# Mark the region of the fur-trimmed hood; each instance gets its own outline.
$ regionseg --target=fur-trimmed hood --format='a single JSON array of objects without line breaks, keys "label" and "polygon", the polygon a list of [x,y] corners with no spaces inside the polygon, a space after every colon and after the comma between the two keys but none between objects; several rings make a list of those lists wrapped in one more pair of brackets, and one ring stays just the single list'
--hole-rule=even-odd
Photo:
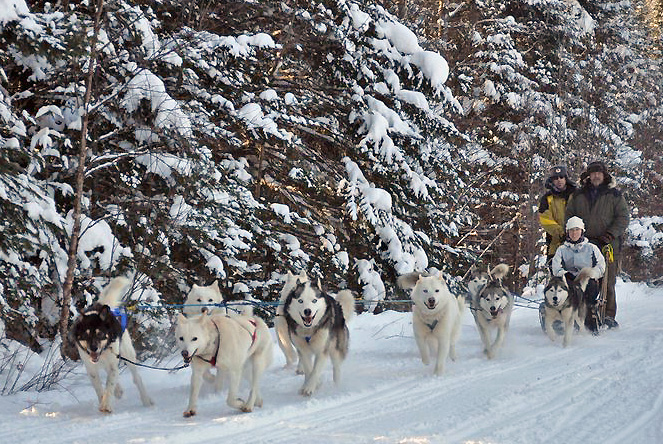
[{"label": "fur-trimmed hood", "polygon": [[[601,187],[605,187],[611,189],[618,187],[615,179],[612,175],[608,173],[604,173],[604,180],[600,186]],[[591,187],[591,181],[588,172],[583,172],[580,177],[580,181],[582,188],[587,188]]]}]

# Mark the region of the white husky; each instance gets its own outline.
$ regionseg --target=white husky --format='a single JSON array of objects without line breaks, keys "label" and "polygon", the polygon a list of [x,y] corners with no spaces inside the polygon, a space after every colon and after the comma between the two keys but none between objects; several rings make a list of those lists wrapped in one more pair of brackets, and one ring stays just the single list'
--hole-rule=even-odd
[{"label": "white husky", "polygon": [[[189,417],[196,414],[197,401],[202,383],[203,374],[212,367],[217,367],[229,376],[229,388],[226,402],[230,407],[237,408],[245,412],[251,412],[255,406],[262,406],[262,397],[260,391],[260,383],[263,373],[271,365],[273,345],[268,327],[260,317],[238,316],[208,315],[204,309],[202,315],[187,319],[182,313],[178,315],[176,331],[177,342],[182,351],[184,361],[192,364],[192,371],[189,404],[183,415]],[[237,397],[245,363],[251,363],[250,389],[249,398],[245,402]]]},{"label": "white husky", "polygon": [[284,315],[292,342],[297,350],[300,362],[304,371],[305,379],[300,391],[303,396],[311,396],[320,384],[320,378],[328,357],[332,362],[334,383],[338,384],[340,380],[341,365],[348,353],[349,341],[349,332],[347,323],[354,314],[354,295],[348,290],[343,290],[338,293],[335,299],[330,295],[319,288],[319,283],[315,287],[309,282],[299,282],[287,295],[284,306]]},{"label": "white husky", "polygon": [[[472,296],[470,305],[484,348],[484,352],[489,359],[493,359],[497,351],[502,345],[508,329],[511,315],[514,304],[514,297],[512,293],[505,289],[502,283],[502,279],[509,273],[509,266],[506,264],[499,264],[492,269],[489,273],[489,281],[479,292]],[[493,342],[491,338],[491,330],[497,329],[496,337]]]},{"label": "white husky", "polygon": [[455,346],[460,333],[461,317],[465,302],[465,297],[456,297],[450,292],[441,272],[430,275],[423,273],[410,273],[399,277],[398,284],[405,289],[412,288],[411,298],[413,302],[413,330],[422,361],[427,366],[430,362],[430,352],[436,356],[434,375],[441,375],[444,371],[445,362],[447,357],[456,360],[456,351]]}]

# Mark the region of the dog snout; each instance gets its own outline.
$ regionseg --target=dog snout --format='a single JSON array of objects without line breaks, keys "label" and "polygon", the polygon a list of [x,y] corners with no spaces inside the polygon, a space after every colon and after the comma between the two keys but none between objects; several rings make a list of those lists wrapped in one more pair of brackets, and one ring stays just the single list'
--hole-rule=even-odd
[{"label": "dog snout", "polygon": [[431,297],[429,298],[428,299],[428,304],[431,306],[435,305],[435,298]]},{"label": "dog snout", "polygon": [[189,352],[186,350],[182,350],[181,354],[184,359],[188,359],[189,357]]},{"label": "dog snout", "polygon": [[303,312],[305,316],[309,317],[310,315],[311,317],[311,309],[307,308],[303,311]]}]

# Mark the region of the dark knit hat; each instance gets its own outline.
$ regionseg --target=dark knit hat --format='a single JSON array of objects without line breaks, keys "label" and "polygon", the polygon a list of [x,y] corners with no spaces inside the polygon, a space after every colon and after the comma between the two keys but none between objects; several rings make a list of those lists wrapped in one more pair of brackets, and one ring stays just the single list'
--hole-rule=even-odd
[{"label": "dark knit hat", "polygon": [[605,163],[601,161],[592,161],[587,167],[586,171],[588,174],[594,172],[600,172],[604,174],[605,175],[609,174],[608,173],[607,167]]},{"label": "dark knit hat", "polygon": [[550,170],[549,175],[549,177],[556,177],[560,176],[563,177],[568,178],[566,166],[562,165],[557,165],[559,166],[555,166]]}]

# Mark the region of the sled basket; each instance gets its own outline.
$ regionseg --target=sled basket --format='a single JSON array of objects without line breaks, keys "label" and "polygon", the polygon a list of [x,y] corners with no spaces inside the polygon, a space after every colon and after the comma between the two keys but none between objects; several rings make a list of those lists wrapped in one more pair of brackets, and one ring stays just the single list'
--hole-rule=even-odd
[{"label": "sled basket", "polygon": [[608,286],[607,269],[610,263],[614,262],[614,251],[611,244],[606,244],[601,250],[605,259],[606,265],[606,272],[601,281],[601,287],[597,302],[595,316],[597,324],[597,332],[599,327],[603,325],[605,318]]}]

